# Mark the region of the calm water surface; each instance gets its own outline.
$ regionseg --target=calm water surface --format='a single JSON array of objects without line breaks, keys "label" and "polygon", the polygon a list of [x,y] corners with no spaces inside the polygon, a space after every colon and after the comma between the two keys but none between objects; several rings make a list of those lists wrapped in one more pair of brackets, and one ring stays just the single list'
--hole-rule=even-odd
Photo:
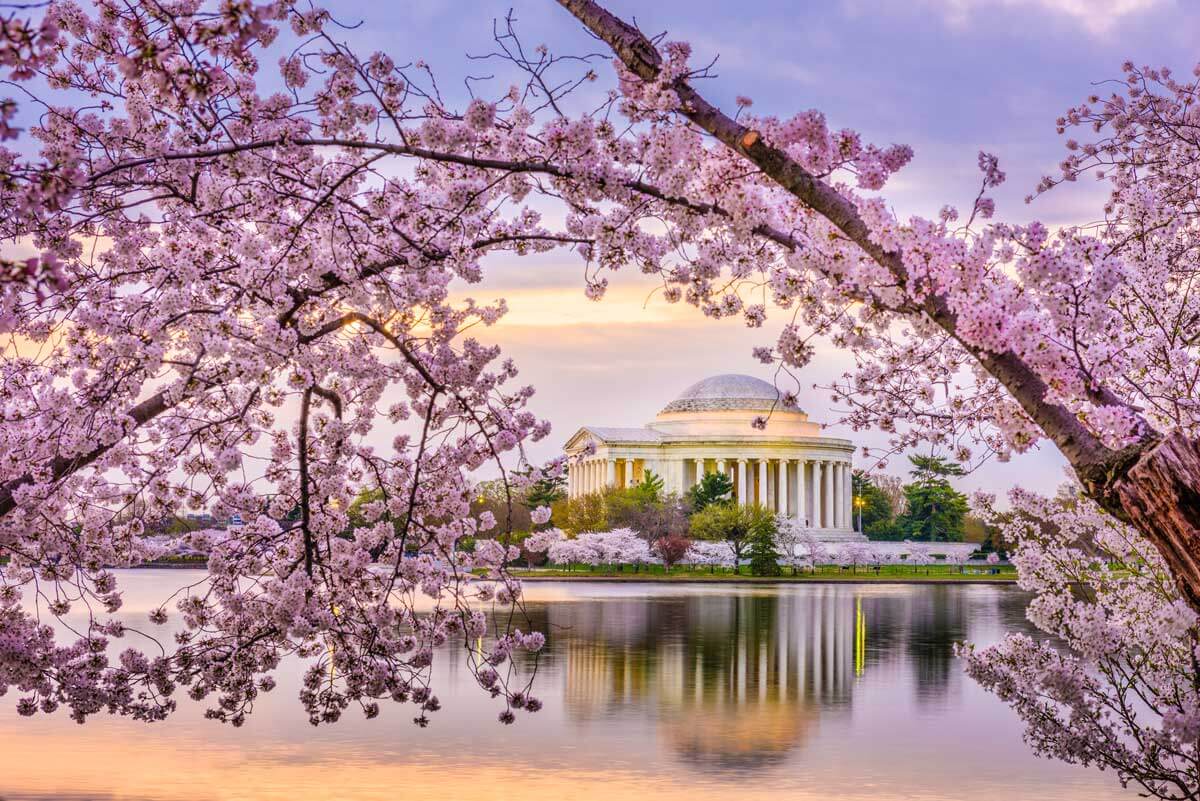
[{"label": "calm water surface", "polygon": [[[792,587],[529,583],[526,591],[534,621],[549,637],[535,688],[546,708],[508,728],[494,722],[499,707],[473,687],[468,671],[445,665],[436,688],[444,706],[424,731],[411,725],[412,707],[387,707],[375,721],[350,713],[338,724],[313,729],[294,698],[298,665],[281,672],[278,689],[263,699],[247,724],[238,730],[202,719],[202,707],[185,703],[169,722],[150,725],[99,716],[80,727],[63,715],[19,720],[11,696],[0,701],[0,799],[166,799],[171,801],[291,799],[641,799],[699,801],[745,799],[1004,799],[1074,801],[1136,798],[1106,774],[1034,758],[1025,748],[1015,715],[964,677],[951,651],[954,641],[993,642],[1006,631],[1029,630],[1023,615],[1025,596],[1012,587],[811,585]],[[146,570],[125,574],[126,611],[144,613],[194,574]]]}]

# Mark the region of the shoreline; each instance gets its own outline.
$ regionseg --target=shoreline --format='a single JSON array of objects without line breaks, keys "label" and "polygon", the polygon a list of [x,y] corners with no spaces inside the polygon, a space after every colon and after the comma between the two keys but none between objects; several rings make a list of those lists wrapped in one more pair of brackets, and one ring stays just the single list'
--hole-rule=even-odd
[{"label": "shoreline", "polygon": [[828,576],[807,577],[803,576],[762,577],[750,576],[682,576],[678,578],[652,575],[639,576],[544,576],[512,573],[513,577],[523,581],[543,582],[554,581],[593,583],[716,584],[732,584],[736,583],[777,585],[796,584],[895,584],[902,585],[925,584],[948,585],[982,585],[1016,584],[1016,577],[987,576],[952,578],[942,576],[916,577],[885,576],[873,577],[863,575],[842,577]]},{"label": "shoreline", "polygon": [[[544,575],[537,571],[515,570],[510,572],[513,578],[533,582],[616,583],[680,584],[747,584],[770,585],[809,584],[876,584],[909,585],[995,585],[1016,584],[1016,576],[964,575],[958,578],[945,575],[913,576],[899,576],[856,574],[842,576],[834,575],[760,576],[721,574],[711,575],[697,574],[557,575]],[[205,562],[183,562],[151,563],[134,566],[129,569],[207,569]]]}]

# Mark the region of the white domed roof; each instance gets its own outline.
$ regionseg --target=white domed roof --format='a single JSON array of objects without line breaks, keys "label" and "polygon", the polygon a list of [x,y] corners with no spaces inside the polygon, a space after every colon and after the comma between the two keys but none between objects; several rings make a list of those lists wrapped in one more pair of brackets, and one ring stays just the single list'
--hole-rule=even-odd
[{"label": "white domed roof", "polygon": [[690,386],[663,409],[661,413],[715,410],[749,410],[764,411],[772,409],[797,409],[797,407],[784,405],[775,386],[768,382],[751,376],[739,374],[724,374],[706,378]]}]

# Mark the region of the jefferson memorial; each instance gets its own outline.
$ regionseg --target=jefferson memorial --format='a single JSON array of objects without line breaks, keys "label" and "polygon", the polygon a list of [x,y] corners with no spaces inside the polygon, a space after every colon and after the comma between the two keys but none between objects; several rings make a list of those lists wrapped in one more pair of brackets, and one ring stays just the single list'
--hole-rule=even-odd
[{"label": "jefferson memorial", "polygon": [[[720,472],[731,477],[737,503],[757,503],[799,521],[824,540],[861,539],[852,529],[851,458],[855,448],[850,440],[820,436],[821,428],[798,407],[784,405],[775,385],[747,375],[726,374],[709,377],[690,386],[660,411],[653,421],[642,427],[583,426],[569,439],[564,449],[569,458],[568,496],[578,497],[607,487],[630,487],[641,481],[647,469],[663,477],[666,491],[682,494],[707,473]],[[766,429],[755,429],[750,423],[758,416],[768,416]],[[595,453],[586,454],[593,443]]]}]

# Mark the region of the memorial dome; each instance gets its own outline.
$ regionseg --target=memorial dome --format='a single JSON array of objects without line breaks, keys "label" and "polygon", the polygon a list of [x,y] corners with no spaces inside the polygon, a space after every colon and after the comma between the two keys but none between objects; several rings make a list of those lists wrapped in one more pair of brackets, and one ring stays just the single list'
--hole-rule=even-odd
[{"label": "memorial dome", "polygon": [[720,410],[740,410],[763,411],[788,409],[798,411],[796,405],[784,406],[776,387],[767,381],[743,374],[723,374],[706,378],[688,387],[662,409],[662,413]]},{"label": "memorial dome", "polygon": [[[648,427],[665,435],[697,437],[731,437],[737,439],[752,439],[820,436],[820,426],[808,421],[807,415],[796,405],[785,405],[776,387],[767,381],[744,374],[722,374],[709,377],[689,386],[659,412]],[[753,424],[760,418],[767,420],[765,426]]]}]

